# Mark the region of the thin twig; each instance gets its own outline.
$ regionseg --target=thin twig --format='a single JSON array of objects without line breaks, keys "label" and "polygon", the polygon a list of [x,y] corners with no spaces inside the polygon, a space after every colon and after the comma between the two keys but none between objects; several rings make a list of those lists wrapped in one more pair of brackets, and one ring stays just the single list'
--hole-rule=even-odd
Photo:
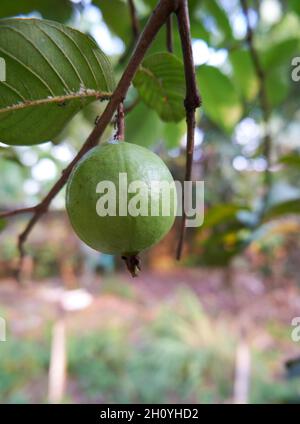
[{"label": "thin twig", "polygon": [[117,127],[117,131],[114,137],[115,139],[116,140],[123,141],[125,136],[125,124],[124,117],[125,119],[124,110],[124,106],[123,102],[121,102],[118,107],[117,116],[117,121],[116,123]]},{"label": "thin twig", "polygon": [[24,250],[23,246],[29,234],[42,215],[47,211],[52,200],[66,183],[74,167],[84,154],[92,148],[96,146],[105,129],[110,123],[118,106],[124,99],[133,78],[151,43],[160,29],[165,23],[169,15],[176,10],[178,3],[173,0],[161,0],[150,17],[140,38],[128,64],[122,76],[103,113],[98,120],[96,125],[80,150],[70,164],[66,167],[58,181],[54,185],[45,198],[36,206],[29,208],[24,208],[9,212],[4,212],[1,216],[6,217],[29,212],[34,214],[28,223],[24,231],[20,234],[18,243],[21,259],[24,255]]},{"label": "thin twig", "polygon": [[166,29],[166,43],[168,52],[173,53],[173,15],[170,15],[168,19],[167,18]]},{"label": "thin twig", "polygon": [[140,33],[140,27],[134,2],[134,0],[128,0],[129,11],[130,13],[131,22],[133,37],[133,38],[135,42],[138,38]]},{"label": "thin twig", "polygon": [[265,134],[263,140],[263,153],[266,160],[265,185],[266,191],[264,198],[264,208],[268,200],[270,187],[271,187],[272,181],[270,170],[271,158],[272,138],[268,126],[271,113],[271,108],[269,103],[266,85],[266,80],[267,76],[263,67],[254,43],[254,33],[251,25],[247,0],[240,0],[247,27],[247,32],[246,39],[254,67],[259,83],[259,94],[260,104],[263,116]]},{"label": "thin twig", "polygon": [[[178,24],[182,47],[184,63],[186,86],[186,96],[184,105],[186,110],[187,130],[186,162],[185,182],[191,180],[194,146],[194,137],[196,122],[195,112],[197,108],[201,106],[201,98],[197,86],[194,62],[193,57],[191,41],[190,26],[188,6],[187,0],[182,0],[176,14],[177,14]],[[186,222],[186,215],[183,206],[183,214],[181,223],[180,234],[176,256],[178,261],[181,257],[184,241]],[[184,189],[182,203],[184,207]]]},{"label": "thin twig", "polygon": [[14,210],[6,211],[0,213],[0,219],[5,218],[16,216],[16,215],[30,213],[34,213],[36,209],[36,206],[32,206],[34,207],[26,207]]}]

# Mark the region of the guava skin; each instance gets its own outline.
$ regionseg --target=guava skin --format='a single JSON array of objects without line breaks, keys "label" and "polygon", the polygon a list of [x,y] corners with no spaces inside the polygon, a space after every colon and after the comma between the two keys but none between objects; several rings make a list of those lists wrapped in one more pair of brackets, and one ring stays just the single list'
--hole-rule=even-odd
[{"label": "guava skin", "polygon": [[[81,240],[94,249],[101,252],[114,255],[133,256],[158,242],[168,233],[174,222],[176,211],[176,189],[172,190],[170,195],[171,213],[167,216],[162,216],[161,208],[159,208],[159,216],[150,216],[150,201],[159,202],[159,197],[151,195],[150,185],[152,181],[166,181],[171,184],[174,180],[166,165],[156,154],[138,145],[122,141],[113,141],[91,149],[76,165],[69,179],[66,194],[66,205],[69,218],[74,230]],[[96,207],[97,202],[102,195],[96,192],[96,186],[101,181],[111,181],[115,183],[117,196],[117,214],[118,207],[119,173],[127,173],[128,185],[133,181],[140,180],[147,184],[148,208],[148,216],[106,216],[102,217],[97,214]],[[128,193],[128,203],[135,194]]]}]

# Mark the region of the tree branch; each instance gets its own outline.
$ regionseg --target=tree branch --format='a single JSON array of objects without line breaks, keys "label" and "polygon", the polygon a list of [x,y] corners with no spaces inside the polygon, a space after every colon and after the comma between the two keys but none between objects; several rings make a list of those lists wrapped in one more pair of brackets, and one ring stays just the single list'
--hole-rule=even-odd
[{"label": "tree branch", "polygon": [[263,142],[263,153],[266,160],[267,164],[265,175],[265,182],[266,192],[264,198],[264,204],[266,204],[268,199],[270,186],[271,186],[272,182],[271,174],[269,169],[271,164],[271,157],[272,139],[269,130],[268,126],[271,113],[271,109],[268,98],[266,86],[266,80],[267,76],[261,62],[257,51],[255,47],[254,38],[254,33],[250,21],[248,5],[247,0],[240,0],[241,5],[245,19],[247,27],[247,32],[246,39],[254,67],[259,83],[259,96],[260,104],[263,116],[263,120],[265,125],[265,132]]},{"label": "tree branch", "polygon": [[174,16],[170,15],[167,20],[166,27],[166,43],[168,52],[173,53],[173,17]]},{"label": "tree branch", "polygon": [[20,251],[21,261],[24,254],[23,246],[29,234],[42,215],[47,211],[52,200],[66,183],[74,167],[84,154],[92,148],[96,146],[105,129],[111,121],[115,112],[119,105],[124,99],[133,78],[148,49],[159,30],[165,23],[169,15],[174,11],[178,5],[177,1],[171,0],[161,0],[151,15],[139,40],[128,64],[101,117],[99,118],[95,127],[80,150],[71,162],[62,173],[62,175],[42,201],[34,207],[20,209],[0,214],[0,218],[7,217],[30,212],[33,214],[24,231],[20,234],[18,246]]},{"label": "tree branch", "polygon": [[[195,112],[197,108],[201,106],[201,98],[197,86],[194,62],[192,50],[190,28],[190,24],[188,6],[187,0],[182,0],[176,13],[177,17],[183,53],[184,64],[186,85],[186,94],[185,103],[187,126],[186,166],[185,181],[191,181],[194,146],[194,136],[196,121]],[[181,223],[180,234],[176,256],[178,261],[181,257],[184,241],[186,222],[186,215],[183,207],[183,214]],[[182,203],[184,206],[184,189]]]},{"label": "tree branch", "polygon": [[128,0],[129,11],[130,13],[131,22],[133,37],[133,38],[135,42],[138,38],[140,33],[140,28],[138,19],[134,2],[134,0]]},{"label": "tree branch", "polygon": [[26,207],[14,210],[6,211],[0,213],[0,219],[4,218],[11,217],[21,214],[32,213],[34,213],[36,209],[36,206],[32,206],[34,207]]}]

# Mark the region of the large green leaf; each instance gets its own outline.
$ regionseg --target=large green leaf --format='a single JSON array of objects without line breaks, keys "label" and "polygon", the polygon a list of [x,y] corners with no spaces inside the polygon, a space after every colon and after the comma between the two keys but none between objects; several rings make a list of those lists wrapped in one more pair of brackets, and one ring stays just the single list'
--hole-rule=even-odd
[{"label": "large green leaf", "polygon": [[184,105],[185,87],[184,70],[182,62],[174,55],[169,53],[157,53],[147,57],[138,71],[134,80],[134,84],[138,91],[140,96],[148,106],[155,110],[164,121],[172,121],[177,122],[184,118],[185,114]]},{"label": "large green leaf", "polygon": [[258,92],[259,88],[259,83],[257,77],[250,54],[247,50],[235,50],[230,53],[229,58],[231,62],[233,69],[233,80],[242,96],[245,100],[249,101],[253,100],[256,96]]},{"label": "large green leaf", "polygon": [[204,111],[210,119],[218,125],[224,130],[228,132],[232,131],[234,127],[240,119],[243,112],[243,108],[241,102],[233,84],[229,78],[218,69],[211,66],[203,65],[198,68],[197,74],[200,90],[202,95]]},{"label": "large green leaf", "polygon": [[8,144],[23,145],[29,145],[49,141],[59,133],[65,125],[79,110],[92,101],[107,98],[111,93],[114,87],[114,82],[112,69],[108,59],[91,38],[77,31],[55,22],[32,19],[8,19],[0,21],[0,55],[6,60],[7,78],[5,82],[0,83],[0,141]]},{"label": "large green leaf", "polygon": [[27,14],[36,11],[40,13],[44,17],[42,18],[57,20],[55,21],[66,22],[70,18],[72,11],[72,3],[68,0],[5,0],[1,0],[0,13],[0,18],[16,16],[22,14]]}]

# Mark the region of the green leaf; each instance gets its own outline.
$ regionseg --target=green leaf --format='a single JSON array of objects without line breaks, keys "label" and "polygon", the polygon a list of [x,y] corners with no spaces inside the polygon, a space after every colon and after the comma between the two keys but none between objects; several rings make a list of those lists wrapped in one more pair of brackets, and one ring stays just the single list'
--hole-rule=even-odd
[{"label": "green leaf", "polygon": [[293,199],[278,203],[269,208],[264,217],[264,221],[268,221],[268,220],[280,217],[283,215],[292,214],[299,214],[300,212],[300,198],[296,198],[298,199]]},{"label": "green leaf", "polygon": [[[268,69],[267,74],[266,85],[268,100],[272,106],[276,106],[283,102],[287,96],[289,91],[289,76],[286,67],[281,67],[283,57],[290,57],[289,46],[291,47],[290,39],[285,45],[285,42],[279,44],[278,56],[277,58],[276,49],[268,52],[270,53],[264,58],[264,64]],[[238,50],[231,53],[229,57],[233,67],[233,79],[242,96],[248,101],[250,101],[254,99],[258,93],[259,85],[249,52],[245,50]],[[286,52],[281,51],[282,49]]]},{"label": "green leaf", "polygon": [[101,11],[104,20],[107,25],[112,32],[123,40],[126,44],[130,43],[132,38],[131,33],[131,21],[130,17],[128,4],[126,0],[93,0],[93,2]]},{"label": "green leaf", "polygon": [[164,140],[166,144],[167,149],[170,149],[178,147],[182,138],[186,131],[186,122],[182,121],[178,123],[164,123],[163,126],[163,131],[162,135]]},{"label": "green leaf", "polygon": [[200,257],[200,263],[201,263],[207,266],[216,266],[223,267],[228,265],[233,258],[235,256],[239,254],[244,250],[247,245],[242,234],[243,230],[237,229],[229,229],[212,235],[202,243],[202,251]]},{"label": "green leaf", "polygon": [[92,101],[109,97],[114,87],[113,73],[109,60],[91,38],[75,30],[55,22],[32,19],[9,19],[0,21],[0,55],[6,60],[6,72],[7,78],[5,82],[0,83],[0,140],[6,144],[21,145],[30,145],[49,141],[59,133],[70,119],[81,109]]},{"label": "green leaf", "polygon": [[7,221],[4,219],[0,219],[0,232],[4,230],[7,224]]},{"label": "green leaf", "polygon": [[266,88],[268,100],[271,105],[274,106],[280,105],[284,101],[288,94],[290,86],[289,85],[288,74],[285,69],[281,69],[275,68],[274,70],[270,70],[267,77],[266,82]]},{"label": "green leaf", "polygon": [[163,141],[167,149],[171,149],[179,146],[180,141],[186,130],[186,125],[184,121],[177,123],[167,123],[160,120],[155,112],[147,107],[144,103],[140,102],[131,112],[127,114],[125,119],[126,135],[126,140],[145,147],[154,147],[158,142]]},{"label": "green leaf", "polygon": [[264,50],[261,54],[262,64],[266,70],[273,70],[277,67],[282,66],[286,67],[286,64],[289,63],[294,54],[298,52],[299,42],[298,38],[291,38],[280,42]]},{"label": "green leaf", "polygon": [[125,122],[126,136],[126,140],[133,143],[138,144],[145,147],[149,147],[154,145],[161,138],[162,134],[162,129],[163,123],[157,116],[155,112],[147,107],[144,103],[139,103],[130,113],[126,115]]},{"label": "green leaf", "polygon": [[218,28],[223,34],[224,36],[227,40],[231,40],[233,38],[231,26],[229,20],[225,11],[219,4],[218,1],[214,0],[206,0],[204,4],[204,5],[206,9],[212,16],[213,17]]},{"label": "green leaf", "polygon": [[205,27],[200,17],[196,16],[198,17],[192,17],[191,20],[191,32],[192,38],[200,39],[208,43],[210,43],[210,33]]},{"label": "green leaf", "polygon": [[198,68],[197,75],[200,91],[202,95],[204,111],[209,118],[227,132],[231,132],[242,116],[243,110],[241,102],[233,84],[229,78],[218,69],[211,66],[203,65]]},{"label": "green leaf", "polygon": [[280,158],[278,162],[285,165],[299,167],[300,169],[300,154],[296,152],[297,153],[286,155]]},{"label": "green leaf", "polygon": [[294,12],[300,16],[300,4],[299,0],[289,0],[288,5],[290,9],[294,11]]},{"label": "green leaf", "polygon": [[259,84],[250,54],[247,50],[235,50],[230,53],[229,58],[233,68],[233,80],[242,97],[246,99],[244,100],[250,101],[254,99],[258,93],[259,88]]},{"label": "green leaf", "polygon": [[185,84],[183,64],[175,55],[168,53],[158,53],[147,57],[138,71],[134,80],[134,85],[137,89],[140,96],[149,107],[155,110],[164,121],[172,121],[177,122],[184,118],[185,114],[184,104],[185,90]]},{"label": "green leaf", "polygon": [[72,4],[69,0],[25,0],[1,0],[0,14],[0,18],[16,16],[22,14],[28,14],[35,11],[39,12],[43,18],[57,20],[55,21],[66,22],[70,18],[73,9]]},{"label": "green leaf", "polygon": [[[248,232],[243,222],[239,218],[238,214],[249,210],[248,208],[235,204],[219,204],[210,208],[205,214],[204,224],[199,228],[199,232],[207,236],[202,241],[200,238],[201,254],[201,263],[202,263],[208,266],[226,266],[234,256],[238,254],[246,247],[247,241],[245,237],[245,231]],[[208,232],[204,230],[209,230]]]},{"label": "green leaf", "polygon": [[22,162],[20,160],[18,155],[15,150],[11,147],[5,147],[1,146],[0,149],[0,158],[6,160],[13,162],[17,164],[22,167],[24,166]]},{"label": "green leaf", "polygon": [[220,224],[225,223],[229,221],[236,220],[238,212],[248,210],[240,205],[232,204],[217,204],[209,209],[206,213],[204,222],[200,230],[213,227]]},{"label": "green leaf", "polygon": [[145,4],[146,4],[152,9],[156,6],[158,2],[156,1],[158,0],[144,0]]}]

